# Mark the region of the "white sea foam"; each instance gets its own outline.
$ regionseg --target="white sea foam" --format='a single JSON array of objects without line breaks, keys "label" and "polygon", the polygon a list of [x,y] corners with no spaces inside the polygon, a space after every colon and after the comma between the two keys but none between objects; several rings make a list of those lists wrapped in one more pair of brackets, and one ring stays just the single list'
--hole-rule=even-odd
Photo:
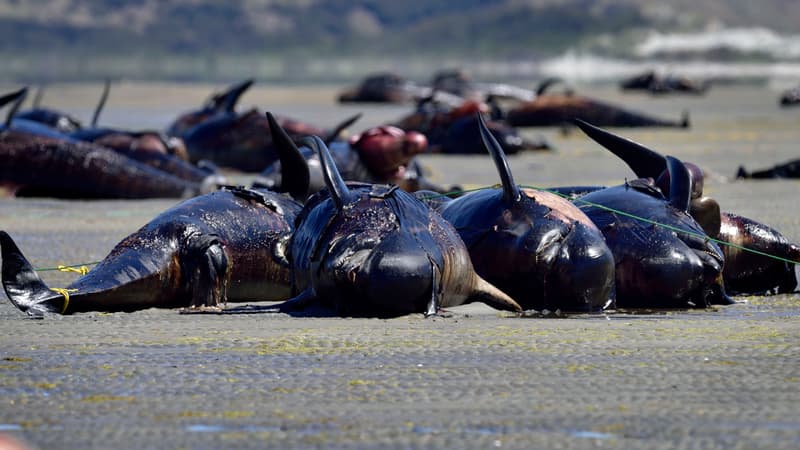
[{"label": "white sea foam", "polygon": [[691,33],[662,33],[655,31],[650,32],[647,36],[635,49],[636,56],[648,57],[660,54],[680,52],[707,52],[719,49],[727,49],[740,52],[751,53],[758,52],[782,59],[800,57],[800,35],[781,35],[770,29],[758,27],[748,28],[723,28],[715,27],[703,31]]},{"label": "white sea foam", "polygon": [[568,51],[564,55],[543,61],[538,68],[541,76],[556,76],[572,82],[614,82],[626,77],[632,76],[648,70],[653,70],[664,75],[679,75],[705,79],[759,78],[769,80],[800,80],[800,62],[719,62],[704,60],[678,61],[667,61],[654,58],[637,59],[608,58],[586,53]]},{"label": "white sea foam", "polygon": [[[630,59],[602,57],[594,54],[570,50],[560,56],[543,61],[536,67],[541,76],[557,76],[573,82],[613,82],[651,69],[662,75],[678,75],[708,79],[758,78],[780,83],[785,81],[796,83],[800,78],[800,35],[781,35],[769,29],[757,27],[747,28],[724,28],[712,26],[705,30],[692,33],[663,33],[652,31],[634,48]],[[772,57],[774,61],[716,61],[698,56],[687,59],[675,59],[675,55],[695,54],[700,56],[720,49],[725,49],[746,54],[755,52]]]}]

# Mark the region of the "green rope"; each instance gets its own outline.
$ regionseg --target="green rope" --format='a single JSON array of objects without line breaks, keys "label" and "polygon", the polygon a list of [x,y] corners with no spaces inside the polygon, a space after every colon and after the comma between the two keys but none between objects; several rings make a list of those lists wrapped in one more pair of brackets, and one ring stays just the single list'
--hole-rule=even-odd
[{"label": "green rope", "polygon": [[[527,185],[520,185],[520,187],[533,189],[550,193],[561,197],[571,201],[578,202],[617,214],[677,232],[683,233],[714,242],[718,244],[727,246],[784,262],[792,264],[800,264],[800,262],[746,247],[733,243],[710,237],[704,234],[662,223],[613,208],[602,205],[579,198],[573,199],[568,195],[550,189]],[[421,197],[424,199],[455,195],[460,192],[450,192],[428,197]],[[462,193],[470,192],[485,189],[497,188],[498,184],[494,186],[477,188],[463,191]]]},{"label": "green rope", "polygon": [[501,187],[497,183],[496,185],[465,190],[459,190],[442,193],[432,193],[431,195],[427,195],[418,197],[419,199],[424,200],[428,200],[436,198],[444,197],[448,197],[482,190],[496,188]]},{"label": "green rope", "polygon": [[79,268],[83,266],[95,265],[100,263],[102,261],[96,261],[92,262],[80,264],[66,265],[60,265],[56,267],[42,268],[37,268],[33,270],[37,271],[66,271],[63,269],[75,268]]},{"label": "green rope", "polygon": [[[549,189],[528,185],[520,185],[520,187],[533,189],[550,193],[572,201],[578,202],[614,213],[673,231],[687,234],[696,237],[714,242],[720,245],[724,245],[755,254],[791,264],[800,264],[800,261],[796,261],[739,245],[710,237],[704,234],[662,223],[616,209],[578,198],[573,199],[568,195]],[[428,200],[441,197],[448,197],[488,189],[498,188],[501,185],[497,184],[492,186],[480,187],[472,189],[454,191],[438,194],[433,194],[419,197],[422,200]],[[98,264],[101,261],[96,261],[88,263],[69,265],[50,268],[40,268],[34,270],[38,271],[52,271]]]}]

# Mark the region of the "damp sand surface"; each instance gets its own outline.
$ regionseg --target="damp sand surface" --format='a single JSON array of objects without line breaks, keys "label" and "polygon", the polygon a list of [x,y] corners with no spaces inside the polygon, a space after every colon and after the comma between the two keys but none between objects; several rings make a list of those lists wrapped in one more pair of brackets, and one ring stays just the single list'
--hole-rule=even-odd
[{"label": "damp sand surface", "polygon": [[[181,315],[173,310],[148,310],[131,313],[89,313],[32,320],[21,314],[0,294],[0,428],[38,448],[679,448],[797,448],[800,444],[800,294],[738,297],[737,305],[707,310],[517,318],[475,304],[451,309],[450,317],[425,318],[417,315],[388,320],[290,316],[281,314]],[[719,86],[704,97],[654,97],[620,93],[612,88],[584,88],[582,92],[665,117],[678,117],[683,109],[691,112],[691,130],[614,130],[659,151],[698,163],[710,173],[705,189],[728,211],[755,218],[782,231],[789,239],[800,242],[799,181],[731,181],[739,164],[755,169],[800,156],[800,111],[777,107],[778,91],[763,87]],[[35,266],[43,268],[99,261],[121,240],[177,200],[107,201],[65,201],[49,199],[0,199],[0,228],[9,232]],[[564,134],[556,127],[524,131],[546,137],[558,151],[513,156],[510,163],[518,183],[538,186],[615,184],[634,176],[627,167],[578,132]],[[256,87],[241,103],[329,126],[361,110],[366,116],[351,132],[400,117],[412,106],[341,106],[333,103],[338,86]],[[107,106],[108,125],[161,129],[180,112],[201,103],[215,85],[122,84],[113,91]],[[483,156],[429,156],[422,158],[437,183],[477,187],[497,183],[491,160]],[[95,85],[52,85],[43,103],[88,118],[100,88]],[[45,270],[41,275],[50,286],[66,286],[77,274]],[[234,180],[247,184],[252,175],[234,174]]]}]

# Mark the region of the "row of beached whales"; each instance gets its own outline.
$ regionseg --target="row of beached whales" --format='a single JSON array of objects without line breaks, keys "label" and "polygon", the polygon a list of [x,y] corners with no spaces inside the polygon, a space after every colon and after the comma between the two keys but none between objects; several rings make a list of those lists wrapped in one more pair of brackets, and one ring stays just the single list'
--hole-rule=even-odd
[{"label": "row of beached whales", "polygon": [[[373,103],[402,103],[414,101],[430,96],[435,92],[442,92],[462,98],[484,99],[489,98],[512,100],[523,102],[530,102],[541,96],[550,86],[563,83],[562,79],[555,77],[546,78],[535,90],[504,83],[484,83],[474,81],[467,72],[457,69],[450,69],[436,72],[428,85],[417,83],[393,72],[378,72],[367,75],[357,85],[347,88],[339,94],[338,101],[344,103],[368,102]],[[662,75],[653,70],[648,70],[620,81],[620,88],[624,91],[644,91],[654,95],[679,94],[705,95],[711,85],[710,80],[698,81],[685,76],[669,75]]]},{"label": "row of beached whales", "polygon": [[[38,106],[38,99],[31,110],[19,111],[28,89],[23,89],[0,97],[0,105],[11,104],[0,134],[0,188],[18,196],[44,196],[64,198],[125,198],[186,197],[208,192],[226,182],[218,167],[248,172],[261,172],[253,183],[267,187],[275,185],[280,175],[276,152],[265,116],[255,108],[242,112],[236,111],[237,102],[254,81],[246,80],[212,96],[202,108],[182,114],[165,131],[131,130],[98,126],[97,122],[108,95],[108,82],[89,127],[81,126],[80,121],[61,112]],[[484,151],[477,131],[476,112],[482,112],[488,119],[486,124],[507,154],[533,149],[540,150],[550,148],[543,139],[524,139],[508,121],[509,115],[482,101],[464,100],[451,94],[444,102],[436,94],[420,101],[415,110],[392,125],[371,128],[346,140],[339,139],[340,132],[355,122],[359,116],[350,117],[330,131],[292,118],[278,117],[281,124],[295,140],[308,135],[323,136],[345,178],[377,183],[396,184],[409,191],[428,189],[441,192],[451,189],[430,184],[414,156],[425,152],[480,153]],[[548,118],[543,125],[562,124],[571,117],[603,126],[655,126],[663,123],[612,105],[572,95],[544,95],[552,80],[545,80],[534,96],[539,103],[537,115]],[[744,177],[800,177],[800,161],[791,161],[766,170],[750,173],[742,168],[738,175]],[[305,149],[312,171],[311,193],[323,185],[316,157]]]},{"label": "row of beached whales", "polygon": [[[503,83],[483,83],[473,81],[468,73],[462,70],[453,69],[436,72],[428,85],[419,84],[393,72],[380,72],[367,75],[357,85],[347,88],[339,94],[338,101],[345,103],[360,102],[383,103],[405,103],[429,96],[435,91],[453,94],[459,97],[485,98],[489,97],[529,102],[540,96],[547,87],[562,80],[556,77],[546,79],[536,91]],[[659,96],[675,94],[684,94],[700,96],[705,95],[711,87],[712,80],[699,80],[686,76],[660,73],[655,70],[650,69],[623,79],[618,83],[622,92],[633,91],[644,92]],[[800,86],[782,90],[777,103],[784,107],[800,105]]]},{"label": "row of beached whales", "polygon": [[[384,72],[369,75],[356,85],[346,89],[337,98],[342,103],[417,103],[417,111],[398,122],[399,127],[423,132],[437,145],[440,151],[451,152],[469,150],[480,153],[480,148],[463,144],[476,140],[463,139],[455,145],[448,145],[442,134],[449,128],[438,126],[442,123],[456,123],[453,129],[474,129],[474,125],[461,117],[473,117],[465,113],[481,109],[490,114],[494,124],[502,123],[509,127],[540,127],[557,126],[568,130],[575,118],[603,127],[671,127],[686,128],[690,127],[688,112],[684,112],[682,120],[672,120],[656,117],[599,99],[579,94],[557,77],[543,79],[535,90],[502,83],[480,83],[472,81],[468,74],[459,70],[437,72],[429,85],[420,85],[396,73]],[[712,82],[694,80],[685,76],[661,75],[651,70],[620,81],[622,91],[644,91],[656,95],[678,94],[704,95],[710,88]],[[800,158],[760,170],[750,171],[743,167],[735,174],[736,178],[800,178]],[[533,143],[525,143],[515,134],[506,132],[506,140],[522,142],[519,146],[509,145],[499,138],[507,154],[529,149],[550,149],[549,145],[541,139]],[[783,91],[779,103],[783,106],[800,105],[800,87]],[[512,103],[510,107],[504,108],[499,105],[501,100]],[[561,91],[554,91],[553,86],[565,84]]]},{"label": "row of beached whales", "polygon": [[[225,313],[281,312],[391,317],[413,313],[435,314],[448,307],[475,301],[518,313],[526,310],[584,312],[615,308],[700,308],[732,302],[728,293],[793,292],[797,285],[794,262],[800,262],[800,249],[771,227],[721,210],[716,200],[703,195],[702,171],[695,166],[661,154],[582,121],[575,122],[589,136],[624,160],[640,178],[612,187],[568,187],[540,190],[516,185],[502,146],[479,113],[474,119],[481,144],[491,155],[500,178],[499,187],[468,192],[454,199],[430,190],[409,192],[389,184],[344,181],[328,145],[318,135],[302,138],[299,145],[315,155],[325,187],[308,197],[311,176],[307,155],[269,112],[265,116],[280,163],[281,178],[271,189],[230,187],[186,200],[166,211],[120,242],[95,268],[65,288],[49,289],[6,231],[0,233],[3,287],[12,304],[32,315],[94,311],[130,311],[152,307],[186,307],[185,311]],[[282,301],[274,306],[227,307],[228,302]]]},{"label": "row of beached whales", "polygon": [[[0,136],[0,187],[16,196],[45,196],[61,198],[127,198],[186,197],[206,192],[225,182],[218,167],[252,173],[263,172],[256,182],[268,185],[275,184],[279,169],[274,163],[278,160],[265,115],[254,108],[243,112],[235,111],[240,96],[252,85],[252,80],[247,80],[211,97],[202,108],[182,114],[165,131],[129,130],[97,126],[97,119],[108,95],[108,83],[89,127],[81,127],[79,121],[61,112],[36,106],[28,111],[18,111],[27,94],[27,88],[0,97],[0,105],[10,105]],[[341,131],[354,123],[359,115],[347,119],[330,131],[292,118],[278,117],[281,124],[295,140],[310,135],[322,136],[348,179],[397,184],[407,189],[438,188],[426,182],[414,157],[422,152],[460,149],[464,152],[476,152],[476,128],[453,123],[449,115],[439,114],[437,125],[423,130],[435,139],[441,138],[436,145],[418,130],[387,125],[371,128],[347,140],[339,139]],[[508,153],[543,146],[523,140],[515,129],[501,122],[490,121],[488,125]],[[457,113],[475,126],[475,118],[469,107]],[[313,176],[314,186],[321,187],[321,176]]]}]

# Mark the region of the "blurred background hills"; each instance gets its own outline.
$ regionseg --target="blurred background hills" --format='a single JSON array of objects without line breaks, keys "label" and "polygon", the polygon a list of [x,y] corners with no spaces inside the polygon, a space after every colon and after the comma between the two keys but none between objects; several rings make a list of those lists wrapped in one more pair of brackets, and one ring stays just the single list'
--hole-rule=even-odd
[{"label": "blurred background hills", "polygon": [[736,67],[745,78],[800,73],[800,35],[795,34],[800,5],[796,0],[508,0],[494,1],[472,0],[381,0],[359,1],[331,0],[0,0],[0,79],[31,82],[99,79],[107,77],[149,80],[227,81],[251,76],[281,82],[334,81],[349,80],[377,70],[392,70],[409,77],[428,78],[432,68],[463,66],[479,76],[506,79],[553,75],[596,80],[660,63],[667,70]]}]

